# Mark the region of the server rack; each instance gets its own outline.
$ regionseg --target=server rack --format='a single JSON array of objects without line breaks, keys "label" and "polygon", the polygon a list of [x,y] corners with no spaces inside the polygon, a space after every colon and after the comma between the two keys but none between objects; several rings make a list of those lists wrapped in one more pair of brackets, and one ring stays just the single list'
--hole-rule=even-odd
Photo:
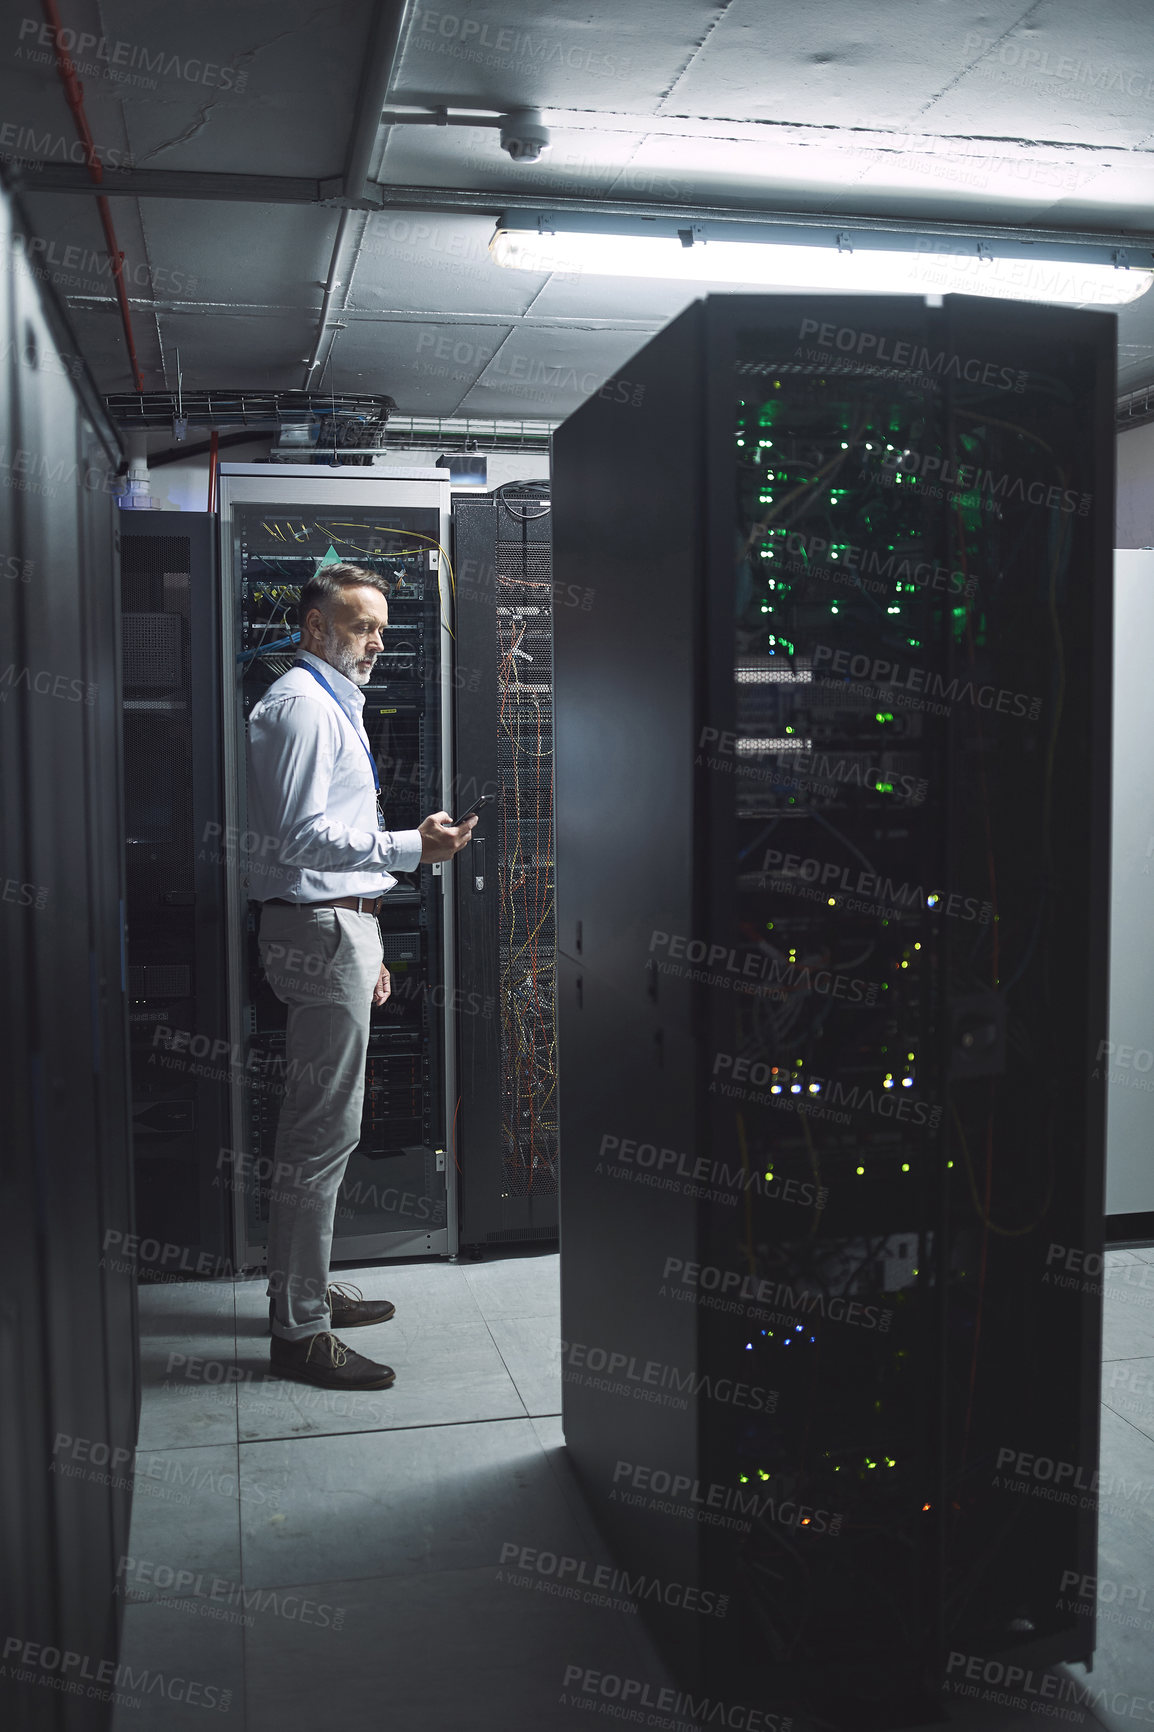
[{"label": "server rack", "polygon": [[[217,1180],[237,1197],[236,1254],[245,1264],[260,1264],[267,1240],[267,1209],[284,1064],[284,1010],[262,977],[257,949],[260,853],[242,849],[246,831],[244,728],[252,706],[292,660],[296,601],[301,584],[329,552],[384,574],[392,584],[387,642],[366,692],[364,723],[379,768],[387,824],[413,829],[451,786],[452,585],[447,561],[449,488],[445,472],[362,470],[337,477],[329,466],[221,465],[223,661],[236,675],[225,695],[226,868],[228,875],[230,1045],[233,1055],[231,1134]],[[334,1263],[455,1251],[455,1175],[448,1157],[454,1095],[452,867],[433,865],[399,877],[379,916],[394,987],[389,1002],[371,1013],[362,1142],[350,1158],[337,1203],[332,1252]]]},{"label": "server rack", "polygon": [[[0,409],[9,485],[0,489],[4,581],[0,586],[0,793],[3,1044],[4,1156],[0,1174],[0,1359],[8,1398],[0,1403],[0,1550],[0,1612],[6,1628],[46,1651],[85,1653],[94,1665],[117,1658],[122,1601],[114,1597],[118,1560],[128,1549],[131,1494],[125,1475],[93,1472],[87,1450],[97,1440],[112,1461],[131,1461],[140,1407],[122,927],[124,868],[118,698],[120,649],[111,485],[121,453],[65,316],[51,290],[37,280],[20,239],[34,232],[25,210],[0,197]],[[0,1685],[0,1721],[21,1730],[61,1725],[62,1695],[6,1666]],[[110,1703],[72,1698],[68,1726],[91,1732],[109,1725]]]},{"label": "server rack", "polygon": [[119,525],[122,620],[129,1018],[131,1034],[136,1208],[142,1267],[187,1277],[232,1268],[231,1192],[217,1187],[219,1151],[229,1142],[225,974],[223,841],[225,833],[221,781],[219,617],[215,514],[120,511]]},{"label": "server rack", "polygon": [[[1095,1571],[1100,1305],[1094,1281],[1053,1284],[1045,1259],[1052,1243],[1101,1252],[1104,1092],[1091,1060],[1105,1023],[1114,323],[1108,315],[968,300],[728,296],[695,304],[629,363],[630,407],[592,399],[554,435],[554,556],[558,583],[601,576],[594,610],[558,612],[555,625],[565,1433],[587,1489],[631,1566],[733,1595],[727,1619],[651,1614],[685,1677],[860,1728],[932,1714],[949,1652],[1044,1664],[1091,1656],[1095,1631],[1061,1594],[1065,1570]],[[1047,1501],[1020,1464],[1063,1461],[1079,1494]],[[677,1487],[690,1521],[632,1485]],[[605,865],[605,837],[629,837]]]},{"label": "server rack", "polygon": [[483,812],[457,883],[460,1242],[470,1248],[555,1239],[557,1231],[557,1155],[552,777],[552,583],[549,503],[537,492],[507,488],[492,497],[457,497],[453,515],[457,605],[456,705],[458,805],[464,809],[479,793],[496,792],[497,802]]}]

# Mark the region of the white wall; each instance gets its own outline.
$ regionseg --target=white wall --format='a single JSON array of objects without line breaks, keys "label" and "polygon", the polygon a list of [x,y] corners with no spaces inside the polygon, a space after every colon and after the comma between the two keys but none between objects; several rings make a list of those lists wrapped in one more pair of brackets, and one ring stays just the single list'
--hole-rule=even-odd
[{"label": "white wall", "polygon": [[[163,465],[152,471],[152,492],[162,508],[168,510],[206,511],[207,507],[209,457],[205,454]],[[549,480],[549,459],[547,453],[499,453],[488,453],[487,491],[508,481],[525,480]],[[440,451],[422,450],[391,450],[381,462],[389,467],[419,467],[434,464]],[[220,454],[222,462],[244,462],[263,461],[269,451],[268,437],[251,443],[226,447]],[[151,450],[171,449],[172,443],[168,434],[150,437]],[[189,443],[200,443],[205,434],[198,431],[190,437]],[[459,492],[485,491],[462,488]],[[269,469],[274,472],[280,465],[271,464]]]},{"label": "white wall", "polygon": [[[1122,551],[1116,555],[1114,592],[1113,815],[1112,827],[1109,1039],[1115,1044],[1106,1071],[1107,1091],[1106,1211],[1108,1215],[1154,1213],[1154,757],[1149,746],[1154,733],[1154,684],[1149,675],[1154,642],[1154,552]],[[1141,437],[1137,432],[1123,436],[1123,440]]]},{"label": "white wall", "polygon": [[1131,549],[1154,546],[1154,422],[1119,434],[1117,440],[1117,483],[1115,547]]}]

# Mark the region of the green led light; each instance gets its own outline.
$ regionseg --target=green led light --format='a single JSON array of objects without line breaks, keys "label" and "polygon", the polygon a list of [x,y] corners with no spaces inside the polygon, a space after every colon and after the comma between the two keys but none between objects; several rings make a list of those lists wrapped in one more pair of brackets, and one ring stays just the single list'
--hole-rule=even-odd
[{"label": "green led light", "polygon": [[864,1167],[859,1165],[855,1169],[857,1174],[860,1175],[864,1174]]}]

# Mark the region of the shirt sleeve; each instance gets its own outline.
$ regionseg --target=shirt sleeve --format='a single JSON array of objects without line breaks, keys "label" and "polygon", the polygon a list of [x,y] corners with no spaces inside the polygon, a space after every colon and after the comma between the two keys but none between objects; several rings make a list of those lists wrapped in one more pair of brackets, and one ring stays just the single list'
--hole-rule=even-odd
[{"label": "shirt sleeve", "polygon": [[337,719],[323,707],[303,694],[291,694],[250,719],[248,752],[250,778],[257,784],[261,813],[276,838],[276,857],[281,866],[315,871],[414,870],[420,862],[423,841],[417,829],[394,832],[353,828],[328,813],[330,783],[341,740]]}]

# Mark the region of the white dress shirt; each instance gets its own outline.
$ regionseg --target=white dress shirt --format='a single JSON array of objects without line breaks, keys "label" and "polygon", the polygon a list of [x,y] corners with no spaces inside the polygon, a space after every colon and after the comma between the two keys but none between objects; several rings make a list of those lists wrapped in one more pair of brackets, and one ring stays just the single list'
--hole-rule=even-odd
[{"label": "white dress shirt", "polygon": [[248,746],[248,834],[245,841],[250,896],[262,901],[274,898],[303,903],[323,901],[346,895],[372,897],[386,893],[396,882],[388,868],[411,872],[420,862],[422,839],[418,830],[391,832],[378,829],[376,794],[363,721],[364,691],[326,661],[308,651],[298,651],[299,658],[317,669],[336,696],[336,702],[305,668],[294,668],[275,681],[250,713]]}]

